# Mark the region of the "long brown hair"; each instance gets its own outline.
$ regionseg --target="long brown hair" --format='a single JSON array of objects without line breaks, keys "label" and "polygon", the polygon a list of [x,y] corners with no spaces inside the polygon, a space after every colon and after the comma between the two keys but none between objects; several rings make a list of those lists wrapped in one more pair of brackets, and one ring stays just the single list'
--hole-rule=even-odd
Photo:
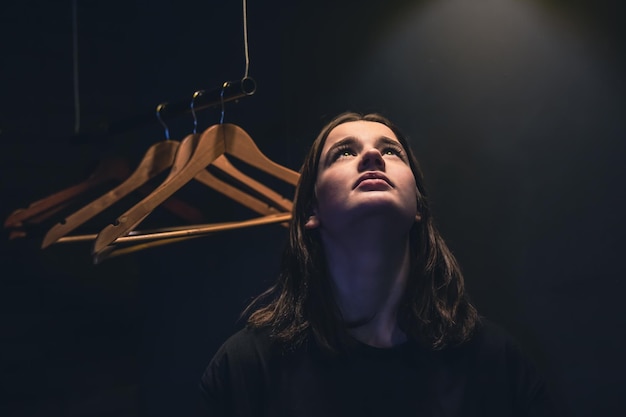
[{"label": "long brown hair", "polygon": [[305,340],[310,333],[322,348],[331,352],[343,351],[350,339],[333,296],[324,253],[318,231],[304,228],[315,204],[315,186],[321,152],[329,132],[342,123],[361,120],[382,123],[393,131],[409,157],[409,163],[418,188],[417,207],[422,221],[415,222],[410,231],[411,269],[406,290],[398,312],[399,325],[409,338],[433,349],[459,344],[469,339],[479,319],[477,312],[464,291],[464,280],[460,267],[435,226],[430,210],[421,170],[406,138],[390,120],[378,114],[363,114],[348,112],[335,117],[321,131],[309,150],[300,171],[300,180],[296,189],[289,238],[283,254],[281,269],[277,282],[252,302],[243,313],[248,316],[248,325],[252,327],[269,327],[275,338],[293,347]]}]

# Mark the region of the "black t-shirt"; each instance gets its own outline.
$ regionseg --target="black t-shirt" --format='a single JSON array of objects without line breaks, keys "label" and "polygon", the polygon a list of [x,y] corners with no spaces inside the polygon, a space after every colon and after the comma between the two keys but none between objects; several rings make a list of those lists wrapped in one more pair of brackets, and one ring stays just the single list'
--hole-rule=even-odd
[{"label": "black t-shirt", "polygon": [[360,343],[344,355],[333,358],[323,352],[311,341],[292,351],[287,351],[269,337],[268,330],[243,329],[227,340],[214,356],[201,379],[200,387],[207,416],[283,416],[287,417],[314,416],[318,417],[349,416],[461,416],[491,417],[526,416],[539,417],[555,415],[543,382],[532,364],[508,335],[492,324],[487,323],[481,326],[470,341],[461,346],[437,351],[428,350],[410,341],[392,348],[376,348]]}]

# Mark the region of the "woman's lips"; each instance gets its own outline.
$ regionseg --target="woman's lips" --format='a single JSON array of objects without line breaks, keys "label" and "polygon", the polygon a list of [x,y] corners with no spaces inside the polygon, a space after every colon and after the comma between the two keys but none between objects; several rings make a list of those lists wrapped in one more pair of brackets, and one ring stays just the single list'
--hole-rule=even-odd
[{"label": "woman's lips", "polygon": [[355,183],[353,188],[361,187],[361,188],[365,187],[369,189],[383,189],[393,187],[393,185],[385,175],[379,172],[367,172],[359,177]]}]

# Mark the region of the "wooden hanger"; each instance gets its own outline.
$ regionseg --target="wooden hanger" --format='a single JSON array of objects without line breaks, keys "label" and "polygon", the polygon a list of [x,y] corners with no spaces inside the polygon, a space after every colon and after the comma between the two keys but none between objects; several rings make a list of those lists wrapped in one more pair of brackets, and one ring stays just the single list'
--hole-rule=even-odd
[{"label": "wooden hanger", "polygon": [[[249,220],[199,225],[191,227],[183,227],[137,231],[133,231],[129,235],[118,238],[115,245],[108,246],[102,251],[94,256],[94,263],[97,264],[107,259],[118,256],[132,253],[137,251],[159,246],[202,237],[213,233],[226,231],[240,228],[258,226],[279,223],[283,224],[291,219],[291,213],[277,213]],[[72,243],[93,241],[97,238],[97,234],[88,234],[90,235],[68,236],[60,238],[57,243]],[[117,247],[126,244],[131,246]]]},{"label": "wooden hanger", "polygon": [[[146,154],[135,173],[122,184],[70,216],[64,221],[51,228],[44,238],[42,248],[45,248],[56,242],[72,242],[88,240],[96,235],[82,235],[65,237],[70,232],[131,192],[136,189],[137,185],[144,183],[167,168],[171,153],[176,152],[169,173],[163,183],[167,183],[178,174],[191,157],[196,147],[201,135],[197,134],[190,134],[182,140],[178,146],[176,141],[169,141],[171,146],[154,145]],[[280,211],[264,202],[219,179],[205,169],[198,172],[194,179],[221,193],[260,214],[267,215],[276,214],[280,212],[291,212],[292,202],[238,170],[226,159],[225,155],[220,155],[214,163],[220,171],[237,180],[243,184],[257,191],[277,206]],[[170,198],[163,203],[173,202]],[[288,223],[281,223],[286,227]]]},{"label": "wooden hanger", "polygon": [[[51,228],[45,235],[42,247],[48,246],[60,237],[65,235],[125,196],[130,191],[136,191],[141,195],[147,195],[155,188],[146,182],[167,167],[168,160],[172,155],[178,142],[170,141],[167,145],[157,144],[149,149],[137,168],[132,173],[127,159],[119,156],[107,157],[101,160],[91,175],[85,180],[30,204],[27,208],[15,210],[5,221],[4,227],[11,229],[8,239],[26,238],[34,231],[41,237],[42,231],[41,224],[71,206],[75,206],[87,197],[93,198],[93,193],[109,183],[117,183],[116,187],[111,190],[101,198],[82,208]],[[163,207],[189,222],[196,223],[206,221],[204,216],[197,208],[172,197],[163,203]]]},{"label": "wooden hanger", "polygon": [[225,155],[220,155],[212,164],[212,166],[244,185],[260,194],[276,206],[286,212],[291,212],[293,204],[291,200],[284,197],[275,191],[241,172],[234,166],[232,164]]},{"label": "wooden hanger", "polygon": [[150,146],[134,171],[124,181],[95,200],[83,207],[52,227],[45,235],[42,244],[42,249],[49,246],[61,237],[66,235],[114,204],[118,202],[131,193],[146,185],[152,179],[172,166],[180,142],[172,140],[162,140]]},{"label": "wooden hanger", "polygon": [[258,148],[251,137],[241,128],[233,124],[218,124],[210,127],[203,132],[189,161],[174,175],[158,187],[148,196],[117,218],[116,222],[107,226],[98,234],[93,246],[93,253],[96,257],[117,239],[128,234],[160,204],[213,163],[222,155],[229,155],[290,184],[295,186],[300,176],[297,172],[276,163],[267,158]]},{"label": "wooden hanger", "polygon": [[[215,190],[260,214],[266,215],[278,213],[279,211],[260,200],[248,194],[228,183],[218,178],[205,169],[201,169],[193,178],[195,180]],[[282,210],[290,212],[292,205],[290,200],[286,199],[267,187],[242,173],[233,166],[226,160],[224,155],[220,155],[214,162],[219,168],[219,170],[231,177],[234,177],[244,184],[254,189],[267,198]],[[182,140],[176,156],[175,161],[166,179],[162,182],[162,187],[176,177],[190,160],[197,148],[201,135],[199,134],[190,134]]]},{"label": "wooden hanger", "polygon": [[[193,227],[179,227],[164,229],[133,231],[127,236],[122,236],[115,241],[115,245],[110,245],[94,256],[94,263],[98,264],[107,259],[117,256],[124,255],[142,250],[192,239],[196,239],[214,233],[249,227],[288,222],[291,218],[291,213],[277,213],[248,220],[197,225]],[[74,236],[66,236],[59,239],[56,243],[60,244],[90,242],[97,238],[96,234]]]},{"label": "wooden hanger", "polygon": [[96,168],[90,176],[83,181],[34,202],[27,207],[18,209],[11,213],[4,222],[4,228],[14,228],[21,227],[24,222],[34,219],[38,223],[48,218],[74,201],[87,192],[112,181],[119,182],[123,181],[129,175],[130,171],[127,161],[119,157],[108,157],[101,160]]},{"label": "wooden hanger", "polygon": [[135,252],[141,250],[201,237],[214,233],[246,227],[250,227],[271,224],[279,223],[283,224],[291,219],[291,213],[278,213],[244,221],[220,223],[205,225],[199,225],[189,228],[176,230],[176,229],[164,231],[157,230],[151,231],[144,231],[137,234],[118,238],[116,243],[135,243],[131,246],[118,248],[115,246],[110,246],[99,256],[94,256],[94,263],[98,264],[106,259]]},{"label": "wooden hanger", "polygon": [[[238,170],[227,158],[224,153],[216,158],[210,165],[222,173],[235,180],[252,190],[270,202],[276,207],[282,211],[291,212],[292,208],[292,201],[288,199],[266,186]],[[260,214],[271,214],[276,212],[276,210],[269,211],[265,208],[266,204],[260,205],[255,202],[261,202],[255,198],[249,198],[249,196],[231,185],[219,179],[205,169],[198,172],[194,179],[208,186],[253,210]],[[182,168],[192,157],[201,138],[201,134],[193,134],[187,136],[182,142],[181,146],[177,154],[177,159],[164,184],[168,182],[179,173]],[[294,185],[291,177],[293,170],[287,174],[290,178],[288,182]],[[300,175],[296,173],[298,179]],[[280,165],[279,168],[285,168]],[[257,152],[260,152],[257,147]]]}]

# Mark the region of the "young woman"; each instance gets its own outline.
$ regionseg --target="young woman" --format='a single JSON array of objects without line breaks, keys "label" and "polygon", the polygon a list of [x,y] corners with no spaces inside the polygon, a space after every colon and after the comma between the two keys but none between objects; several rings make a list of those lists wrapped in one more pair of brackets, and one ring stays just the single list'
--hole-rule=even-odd
[{"label": "young woman", "polygon": [[515,343],[501,330],[480,318],[465,293],[463,278],[459,267],[433,222],[420,169],[405,137],[389,120],[378,114],[342,113],[325,126],[314,142],[304,162],[296,194],[290,234],[279,279],[246,310],[247,327],[229,338],[214,356],[202,378],[201,387],[208,416],[482,416],[554,416],[543,383]]}]

